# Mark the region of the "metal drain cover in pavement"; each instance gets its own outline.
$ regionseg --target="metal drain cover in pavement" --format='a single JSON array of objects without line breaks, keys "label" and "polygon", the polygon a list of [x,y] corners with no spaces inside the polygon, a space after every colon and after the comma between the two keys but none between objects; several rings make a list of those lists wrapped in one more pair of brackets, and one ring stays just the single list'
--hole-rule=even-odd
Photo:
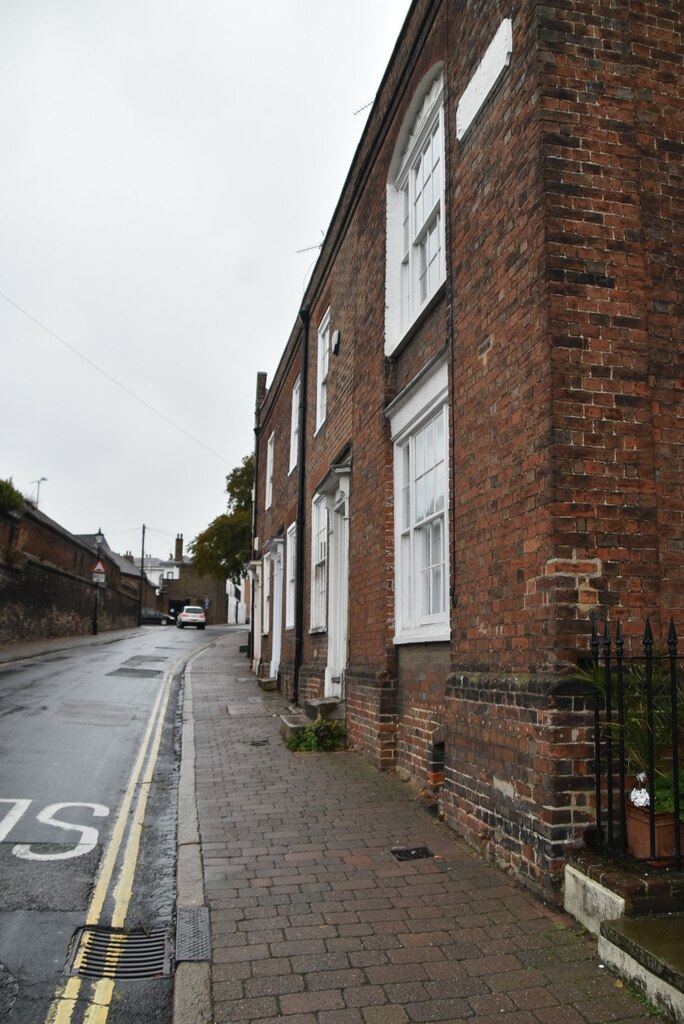
[{"label": "metal drain cover in pavement", "polygon": [[147,932],[129,932],[119,929],[112,929],[95,926],[85,926],[74,934],[73,949],[66,968],[69,974],[82,977],[99,978],[142,979],[171,975],[171,946],[168,931],[164,929]]},{"label": "metal drain cover in pavement", "polygon": [[433,853],[426,847],[417,847],[415,848],[403,848],[391,850],[392,855],[399,861],[418,860],[433,857]]},{"label": "metal drain cover in pavement", "polygon": [[211,959],[211,950],[209,916],[208,906],[198,906],[196,907],[179,907],[177,912],[176,931],[176,943],[175,958],[177,962],[184,961],[203,961]]}]

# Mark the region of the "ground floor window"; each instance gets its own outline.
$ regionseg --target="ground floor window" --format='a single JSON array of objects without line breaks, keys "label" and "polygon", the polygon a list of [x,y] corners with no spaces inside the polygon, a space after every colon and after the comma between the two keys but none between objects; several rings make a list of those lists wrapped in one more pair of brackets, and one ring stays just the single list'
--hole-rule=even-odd
[{"label": "ground floor window", "polygon": [[422,375],[415,385],[397,398],[388,411],[394,445],[395,573],[395,643],[449,639],[448,463],[447,369],[445,365],[438,365]]},{"label": "ground floor window", "polygon": [[327,544],[328,524],[326,503],[323,495],[316,495],[312,504],[312,553],[311,562],[312,566],[311,587],[311,629],[322,629],[326,628],[327,612]]}]

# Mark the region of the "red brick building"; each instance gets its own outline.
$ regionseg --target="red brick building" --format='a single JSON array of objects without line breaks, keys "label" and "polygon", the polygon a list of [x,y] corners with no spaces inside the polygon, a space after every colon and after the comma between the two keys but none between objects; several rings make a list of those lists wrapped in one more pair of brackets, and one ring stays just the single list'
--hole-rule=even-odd
[{"label": "red brick building", "polygon": [[555,891],[563,858],[592,820],[590,720],[568,681],[569,667],[587,655],[592,616],[622,618],[628,645],[640,639],[646,615],[659,635],[670,617],[684,621],[683,475],[684,429],[681,335],[684,120],[683,27],[676,0],[565,0],[557,2],[414,0],[385,74],[290,337],[269,389],[262,373],[257,385],[253,650],[256,666],[295,700],[324,695],[343,699],[350,740],[380,768],[398,768],[422,786],[440,787],[440,802],[448,824],[538,890]]}]

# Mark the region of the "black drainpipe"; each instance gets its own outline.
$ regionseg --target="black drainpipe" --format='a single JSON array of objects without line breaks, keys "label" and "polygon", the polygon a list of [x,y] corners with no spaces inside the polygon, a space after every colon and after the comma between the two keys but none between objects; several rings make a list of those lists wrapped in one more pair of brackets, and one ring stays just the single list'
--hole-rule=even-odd
[{"label": "black drainpipe", "polygon": [[295,591],[296,595],[295,610],[295,649],[293,691],[293,703],[297,705],[299,698],[299,677],[302,661],[304,629],[303,617],[304,599],[304,587],[303,570],[304,566],[306,514],[305,503],[306,492],[305,483],[305,437],[307,401],[308,356],[310,315],[307,307],[301,309],[299,314],[302,326],[298,447],[298,491],[296,525],[296,570]]}]

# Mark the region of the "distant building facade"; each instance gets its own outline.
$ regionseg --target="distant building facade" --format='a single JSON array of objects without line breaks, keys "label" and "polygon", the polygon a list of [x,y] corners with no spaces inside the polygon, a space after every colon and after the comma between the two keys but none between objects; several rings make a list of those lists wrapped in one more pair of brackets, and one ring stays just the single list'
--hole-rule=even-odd
[{"label": "distant building facade", "polygon": [[[183,534],[178,534],[175,541],[174,555],[165,561],[151,556],[145,556],[145,573],[157,587],[158,607],[175,615],[186,605],[193,604],[200,605],[204,608],[208,624],[224,624],[238,619],[230,619],[231,597],[234,603],[233,614],[239,616],[240,612],[233,594],[229,595],[229,582],[201,575],[194,570],[191,558],[183,553]],[[134,563],[139,566],[141,559],[137,558]],[[242,623],[246,621],[243,612]]]}]

